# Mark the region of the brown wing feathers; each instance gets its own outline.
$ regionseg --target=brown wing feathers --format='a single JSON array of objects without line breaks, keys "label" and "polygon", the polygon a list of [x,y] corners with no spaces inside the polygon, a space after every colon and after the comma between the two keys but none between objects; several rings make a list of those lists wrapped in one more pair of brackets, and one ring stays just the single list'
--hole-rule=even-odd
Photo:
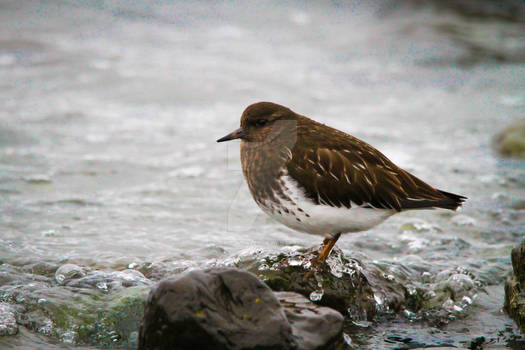
[{"label": "brown wing feathers", "polygon": [[287,165],[288,174],[293,178],[304,188],[307,195],[317,204],[326,204],[337,207],[351,207],[353,202],[357,206],[366,205],[376,208],[393,209],[397,210],[438,207],[449,209],[456,209],[466,199],[464,197],[438,190],[395,165],[381,153],[362,141],[355,139],[353,144],[357,149],[335,148],[326,148],[310,149],[297,147],[292,151],[293,157]]}]

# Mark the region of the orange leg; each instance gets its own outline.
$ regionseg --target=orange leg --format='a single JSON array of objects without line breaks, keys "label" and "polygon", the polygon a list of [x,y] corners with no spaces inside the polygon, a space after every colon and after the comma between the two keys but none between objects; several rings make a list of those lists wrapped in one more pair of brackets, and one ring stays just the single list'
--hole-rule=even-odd
[{"label": "orange leg", "polygon": [[[322,251],[321,251],[317,257],[311,261],[313,269],[319,266],[320,264],[325,263],[326,260],[334,246],[340,236],[340,234],[336,234],[333,238],[325,238],[322,245],[323,247]],[[305,274],[304,279],[305,280],[306,280],[313,274],[314,270],[312,269]]]},{"label": "orange leg", "polygon": [[318,263],[319,262],[324,263],[329,255],[340,235],[339,234],[332,238],[326,238],[323,242],[323,249],[317,258]]}]

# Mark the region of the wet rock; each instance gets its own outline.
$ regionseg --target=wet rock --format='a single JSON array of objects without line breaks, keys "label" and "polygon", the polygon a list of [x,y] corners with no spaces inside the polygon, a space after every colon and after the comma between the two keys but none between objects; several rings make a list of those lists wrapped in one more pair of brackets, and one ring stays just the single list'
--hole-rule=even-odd
[{"label": "wet rock", "polygon": [[[364,270],[361,262],[356,259],[348,259],[338,248],[334,248],[328,259],[327,264],[319,267],[310,278],[305,279],[305,275],[311,270],[311,260],[317,255],[317,248],[307,250],[300,250],[274,256],[255,257],[239,262],[238,266],[251,271],[275,291],[292,291],[300,294],[321,305],[333,308],[346,315],[350,314],[354,320],[371,320],[378,312],[376,297],[367,276],[370,277]],[[404,292],[400,289],[388,295],[393,298],[383,301],[391,307],[396,308]]]},{"label": "wet rock", "polygon": [[31,330],[57,339],[65,343],[80,345],[113,346],[119,346],[136,349],[137,333],[144,309],[145,302],[149,287],[143,286],[137,287],[123,288],[110,293],[106,293],[96,289],[81,289],[66,287],[58,287],[34,291],[31,296],[26,298],[25,302],[27,310],[21,315],[21,324]]},{"label": "wet rock", "polygon": [[61,266],[56,270],[55,275],[55,279],[58,284],[62,285],[66,284],[69,280],[76,279],[83,277],[85,274],[83,270],[80,266],[73,264],[66,264]]},{"label": "wet rock", "polygon": [[407,256],[407,261],[379,261],[369,262],[347,257],[337,246],[330,255],[325,266],[321,267],[308,279],[304,279],[305,274],[309,272],[311,267],[311,260],[317,252],[317,248],[307,250],[301,249],[292,250],[278,255],[270,255],[264,252],[249,254],[235,262],[235,266],[247,269],[255,274],[275,291],[294,291],[308,298],[317,304],[334,308],[349,318],[354,325],[365,328],[371,322],[400,315],[413,321],[424,320],[429,324],[439,326],[447,323],[456,318],[466,316],[482,285],[480,281],[468,271],[458,267],[435,273],[430,265],[418,260],[412,262]]},{"label": "wet rock", "polygon": [[13,307],[6,303],[0,303],[0,336],[13,335],[18,334],[18,325],[16,319],[16,313]]},{"label": "wet rock", "polygon": [[522,332],[525,332],[525,240],[520,245],[513,249],[511,254],[513,271],[507,278],[505,286],[505,309],[521,329]]},{"label": "wet rock", "polygon": [[501,0],[497,1],[487,0],[470,1],[452,0],[441,0],[437,1],[429,1],[438,7],[457,12],[462,15],[477,18],[498,18],[498,19],[514,21],[523,20],[525,16],[525,7],[522,2],[511,0]]},{"label": "wet rock", "polygon": [[233,269],[214,269],[216,270],[190,271],[160,282],[150,294],[139,336],[139,349],[306,349],[332,349],[342,342],[343,316],[335,310],[315,305],[299,294],[287,292],[274,293],[249,272]]},{"label": "wet rock", "polygon": [[275,295],[283,307],[287,318],[291,325],[293,334],[298,345],[298,349],[304,350],[327,349],[332,349],[342,343],[343,320],[343,316],[338,312],[330,308],[318,306],[303,296],[299,294],[291,292],[276,292]]},{"label": "wet rock", "polygon": [[65,285],[70,287],[85,288],[95,288],[107,292],[112,290],[136,286],[146,285],[150,285],[151,282],[139,271],[131,269],[129,269],[122,271],[105,272],[103,271],[93,271],[84,276],[85,275],[79,275],[80,278],[68,278],[62,283]]},{"label": "wet rock", "polygon": [[505,156],[525,158],[525,118],[516,121],[510,125],[497,135],[494,140],[494,148],[501,154]]},{"label": "wet rock", "polygon": [[292,334],[292,329],[279,302],[270,289],[250,273],[232,269],[221,269],[217,270],[195,270],[161,281],[150,293],[139,335],[139,349],[295,349],[297,345]]}]

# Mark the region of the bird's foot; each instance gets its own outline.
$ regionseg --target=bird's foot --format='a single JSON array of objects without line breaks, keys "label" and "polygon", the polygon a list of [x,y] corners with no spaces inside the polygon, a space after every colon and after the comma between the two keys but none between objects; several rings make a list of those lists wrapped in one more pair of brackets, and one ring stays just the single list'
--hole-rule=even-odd
[{"label": "bird's foot", "polygon": [[313,257],[310,261],[310,266],[311,264],[309,271],[304,275],[303,280],[306,281],[317,271],[322,269],[326,264],[325,260],[320,260],[319,257]]}]

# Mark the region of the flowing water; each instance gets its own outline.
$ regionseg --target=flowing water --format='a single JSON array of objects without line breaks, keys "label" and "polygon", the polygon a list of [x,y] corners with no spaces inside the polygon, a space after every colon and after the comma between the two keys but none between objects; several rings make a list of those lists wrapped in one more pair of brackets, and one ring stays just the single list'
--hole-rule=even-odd
[{"label": "flowing water", "polygon": [[[433,6],[402,6],[395,2],[262,2],[76,1],[4,1],[0,5],[0,300],[8,310],[0,314],[0,329],[8,329],[10,315],[18,319],[18,334],[0,337],[0,348],[43,349],[113,346],[134,347],[136,332],[125,342],[118,330],[126,321],[99,321],[128,290],[144,295],[156,280],[187,268],[220,265],[260,250],[278,252],[291,247],[310,247],[320,243],[321,238],[292,231],[266,218],[250,197],[240,171],[239,143],[216,144],[215,140],[238,127],[240,114],[248,104],[262,100],[273,101],[370,142],[401,166],[439,188],[470,197],[462,212],[416,211],[397,215],[370,231],[343,236],[337,247],[370,263],[404,269],[421,284],[442,279],[460,287],[464,304],[448,304],[453,313],[448,323],[432,327],[404,315],[392,321],[374,324],[356,322],[348,327],[347,341],[365,349],[447,346],[466,347],[478,336],[497,346],[519,346],[520,339],[512,322],[503,311],[503,284],[510,267],[510,252],[525,233],[524,161],[501,158],[490,149],[493,136],[508,123],[525,114],[525,25],[516,19],[461,12]],[[86,336],[76,323],[80,318],[98,326]],[[66,286],[65,280],[75,277],[77,282]]]}]

